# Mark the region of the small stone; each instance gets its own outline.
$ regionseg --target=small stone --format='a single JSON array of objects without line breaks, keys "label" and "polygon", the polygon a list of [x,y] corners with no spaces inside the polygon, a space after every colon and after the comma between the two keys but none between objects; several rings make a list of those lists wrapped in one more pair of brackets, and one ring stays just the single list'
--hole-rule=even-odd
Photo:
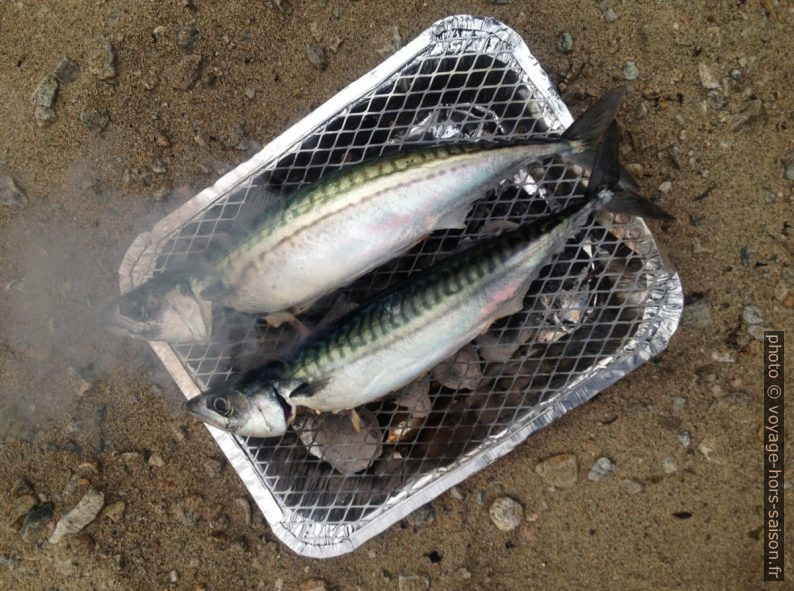
[{"label": "small stone", "polygon": [[560,488],[570,488],[576,483],[578,470],[576,456],[570,453],[562,453],[544,459],[535,467],[535,471],[548,485]]},{"label": "small stone", "polygon": [[522,505],[510,497],[498,497],[491,505],[489,509],[490,516],[493,522],[500,531],[511,531],[519,526],[524,517],[524,511]]},{"label": "small stone", "polygon": [[396,25],[391,27],[391,35],[377,52],[383,55],[389,55],[397,51],[402,46],[402,38],[399,31],[399,29]]},{"label": "small stone", "polygon": [[115,65],[115,52],[113,47],[107,40],[100,38],[97,42],[89,57],[88,66],[89,71],[101,80],[105,80],[114,78],[116,74]]},{"label": "small stone", "polygon": [[36,498],[31,494],[26,494],[15,498],[10,513],[10,521],[15,521],[20,517],[28,513],[37,503]]},{"label": "small stone", "polygon": [[321,71],[326,70],[328,63],[324,50],[320,47],[311,45],[306,47],[306,54],[311,64]]},{"label": "small stone", "polygon": [[670,474],[675,473],[678,469],[677,465],[672,458],[667,457],[663,459],[662,464],[663,469],[666,474]]},{"label": "small stone", "polygon": [[707,298],[703,297],[690,304],[684,306],[682,317],[682,325],[700,329],[708,328],[711,324],[710,307]]},{"label": "small stone", "polygon": [[672,400],[672,408],[674,413],[678,413],[682,411],[686,405],[687,400],[683,397],[674,397]]},{"label": "small stone", "polygon": [[473,577],[472,576],[471,572],[466,569],[462,567],[458,570],[458,574],[461,579],[465,580],[469,580]]},{"label": "small stone", "polygon": [[66,84],[76,79],[79,73],[79,68],[78,64],[66,56],[63,56],[56,66],[53,72],[53,76],[62,84]]},{"label": "small stone", "polygon": [[684,447],[689,447],[691,443],[691,434],[687,431],[680,431],[676,433],[679,440]]},{"label": "small stone", "polygon": [[208,460],[204,462],[204,468],[207,475],[211,478],[216,478],[221,475],[222,464],[216,460],[212,459],[208,459]]},{"label": "small stone", "polygon": [[777,301],[781,302],[785,301],[789,292],[788,286],[785,282],[781,281],[776,286],[773,291],[773,295]]},{"label": "small stone", "polygon": [[141,83],[144,89],[150,91],[154,89],[157,85],[159,81],[159,77],[157,73],[154,69],[150,69],[145,72],[141,78]]},{"label": "small stone", "polygon": [[788,154],[788,156],[784,164],[784,174],[785,178],[789,181],[794,181],[794,150]]},{"label": "small stone", "polygon": [[243,523],[248,527],[251,523],[251,508],[249,502],[245,498],[239,497],[234,500],[234,504],[238,507],[240,512],[242,516]]},{"label": "small stone", "polygon": [[611,23],[615,22],[618,18],[618,16],[615,12],[610,6],[605,12],[605,19],[607,23]]},{"label": "small stone", "polygon": [[9,176],[0,176],[0,205],[5,206],[22,206],[26,204],[28,199],[24,191],[18,187],[14,179]]},{"label": "small stone", "polygon": [[255,89],[249,87],[245,87],[244,93],[248,99],[253,100],[255,97],[256,93]]},{"label": "small stone", "polygon": [[152,172],[156,174],[164,174],[167,172],[167,168],[161,160],[156,160],[152,166]]},{"label": "small stone", "polygon": [[636,80],[639,76],[639,71],[634,61],[627,61],[622,68],[622,72],[624,79],[631,81]]},{"label": "small stone", "polygon": [[141,458],[141,454],[137,452],[124,452],[120,454],[120,458],[127,464],[131,463],[136,462]]},{"label": "small stone", "polygon": [[183,524],[193,526],[201,519],[204,502],[202,498],[197,495],[193,495],[179,501],[175,507],[174,511],[175,515]]},{"label": "small stone", "polygon": [[164,466],[164,459],[158,454],[154,453],[149,456],[147,463],[151,466],[160,468]]},{"label": "small stone", "polygon": [[644,489],[641,483],[635,480],[629,479],[625,479],[620,483],[624,490],[630,494],[638,494]]},{"label": "small stone", "polygon": [[26,543],[35,544],[53,517],[54,505],[50,502],[46,502],[32,508],[25,516],[20,532],[21,537]]},{"label": "small stone", "polygon": [[173,584],[177,583],[179,579],[179,577],[178,573],[176,570],[172,570],[169,574],[169,582]]},{"label": "small stone", "polygon": [[57,118],[55,111],[51,108],[39,106],[34,106],[34,118],[38,127],[46,127],[55,121]]},{"label": "small stone", "polygon": [[203,65],[203,57],[200,55],[187,55],[180,60],[173,71],[172,82],[172,86],[176,89],[186,91],[192,88],[200,78]]},{"label": "small stone", "polygon": [[157,130],[155,137],[155,141],[157,146],[165,148],[170,147],[171,143],[169,138],[167,134],[162,130]]},{"label": "small stone", "polygon": [[662,193],[666,193],[670,192],[672,188],[672,184],[671,181],[665,181],[659,185],[658,190]]},{"label": "small stone", "polygon": [[763,323],[763,316],[761,311],[759,307],[755,305],[746,305],[743,310],[742,316],[745,322],[750,325],[755,325]]},{"label": "small stone", "polygon": [[58,82],[53,76],[45,76],[40,82],[34,91],[31,97],[32,105],[47,108],[52,107],[54,101],[58,90]]},{"label": "small stone", "polygon": [[605,456],[601,456],[595,461],[588,474],[587,478],[592,481],[596,482],[601,480],[613,471],[614,467],[614,464],[611,459]]},{"label": "small stone", "polygon": [[198,31],[194,23],[190,23],[178,31],[176,36],[177,44],[184,49],[189,50],[193,48],[198,35]]},{"label": "small stone", "polygon": [[459,488],[455,486],[453,486],[450,490],[450,496],[459,501],[463,501],[464,497]]},{"label": "small stone", "polygon": [[709,89],[720,89],[720,84],[716,77],[712,73],[710,67],[706,64],[701,62],[698,66],[698,71],[701,83],[704,88]]},{"label": "small stone", "polygon": [[102,110],[103,111],[87,112],[81,114],[80,119],[86,128],[95,133],[100,133],[106,129],[110,122],[110,118],[106,110]]},{"label": "small stone", "polygon": [[635,110],[635,115],[639,120],[647,116],[648,112],[647,106],[644,102],[640,102],[637,106]]},{"label": "small stone", "polygon": [[58,544],[64,536],[70,534],[77,533],[94,520],[96,516],[102,508],[104,504],[104,494],[92,488],[90,488],[76,506],[70,511],[61,517],[57,523],[54,531],[48,540],[50,544]]},{"label": "small stone", "polygon": [[117,523],[121,522],[122,519],[126,510],[126,506],[125,502],[121,501],[116,501],[105,508],[102,515],[111,520],[112,522]]},{"label": "small stone", "polygon": [[560,52],[566,54],[573,52],[573,39],[571,33],[564,31],[559,34],[557,40],[557,47]]},{"label": "small stone", "polygon": [[313,578],[302,582],[299,588],[300,591],[327,591],[327,585],[326,581],[322,579]]},{"label": "small stone", "polygon": [[398,574],[398,591],[423,591],[430,588],[430,582],[428,577],[420,575],[408,575]]},{"label": "small stone", "polygon": [[15,556],[8,554],[0,554],[0,567],[4,567],[12,570],[17,567],[19,563],[19,559]]},{"label": "small stone", "polygon": [[723,93],[719,89],[715,89],[708,92],[707,97],[708,103],[712,105],[716,109],[720,109],[724,108],[727,104],[727,99]]},{"label": "small stone", "polygon": [[704,248],[701,243],[699,239],[695,238],[692,245],[692,250],[694,254],[700,254],[704,252]]},{"label": "small stone", "polygon": [[736,353],[729,351],[712,351],[711,357],[713,361],[721,363],[735,363],[737,359]]},{"label": "small stone", "polygon": [[406,517],[406,522],[413,527],[424,527],[433,523],[435,519],[435,511],[431,503],[427,503],[414,511]]}]

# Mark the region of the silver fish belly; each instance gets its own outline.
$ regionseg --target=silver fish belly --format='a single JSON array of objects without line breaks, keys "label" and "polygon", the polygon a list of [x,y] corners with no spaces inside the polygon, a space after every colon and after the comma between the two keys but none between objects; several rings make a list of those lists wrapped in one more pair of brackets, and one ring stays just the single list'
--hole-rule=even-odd
[{"label": "silver fish belly", "polygon": [[541,225],[523,227],[468,249],[432,268],[415,283],[396,290],[351,315],[325,336],[301,349],[288,364],[288,378],[310,384],[309,390],[298,390],[288,397],[288,403],[323,411],[340,411],[371,402],[411,382],[482,333],[497,319],[521,310],[528,287],[550,256],[563,247],[565,242],[587,218],[595,206],[594,200],[561,218],[557,217]]},{"label": "silver fish belly", "polygon": [[527,161],[538,160],[571,149],[567,141],[488,148],[476,146],[450,146],[400,154],[363,165],[326,182],[299,193],[261,222],[260,227],[219,262],[221,282],[230,288],[214,301],[246,312],[274,312],[305,305],[359,277],[408,249],[433,231],[446,228],[463,228],[466,215],[473,202]]}]

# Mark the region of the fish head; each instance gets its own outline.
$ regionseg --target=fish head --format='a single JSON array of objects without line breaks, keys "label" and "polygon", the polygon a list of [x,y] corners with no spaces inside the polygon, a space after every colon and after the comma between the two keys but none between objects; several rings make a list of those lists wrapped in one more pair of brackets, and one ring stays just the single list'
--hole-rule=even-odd
[{"label": "fish head", "polygon": [[222,391],[209,391],[188,401],[187,408],[195,416],[207,423],[235,435],[266,438],[283,435],[294,416],[294,409],[279,397],[273,384],[266,380],[253,387],[242,389],[230,389]]},{"label": "fish head", "polygon": [[179,343],[195,343],[206,342],[210,339],[212,315],[211,303],[202,299],[198,294],[200,290],[196,282],[188,277],[179,277],[163,274],[154,277],[116,299],[112,304],[107,317],[110,328],[128,335],[145,339]]}]

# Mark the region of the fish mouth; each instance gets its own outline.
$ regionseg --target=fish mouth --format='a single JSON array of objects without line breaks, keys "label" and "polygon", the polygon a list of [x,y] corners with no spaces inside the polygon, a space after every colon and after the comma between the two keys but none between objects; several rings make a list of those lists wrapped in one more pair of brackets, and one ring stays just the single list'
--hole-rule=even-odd
[{"label": "fish mouth", "polygon": [[101,314],[104,325],[108,331],[116,335],[144,339],[148,339],[153,331],[153,327],[148,323],[134,320],[121,313],[118,297],[105,306]]},{"label": "fish mouth", "polygon": [[187,401],[186,405],[188,412],[204,422],[217,428],[224,430],[229,431],[229,421],[209,409],[206,404],[206,397],[199,395]]}]

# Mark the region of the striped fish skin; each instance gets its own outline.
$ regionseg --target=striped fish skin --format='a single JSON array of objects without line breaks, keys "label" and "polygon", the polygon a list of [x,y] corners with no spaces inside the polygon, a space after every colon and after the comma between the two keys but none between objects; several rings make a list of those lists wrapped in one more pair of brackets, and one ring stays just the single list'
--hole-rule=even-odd
[{"label": "striped fish skin", "polygon": [[343,320],[332,330],[300,348],[286,363],[283,376],[287,382],[308,384],[309,388],[297,389],[286,396],[292,406],[304,406],[320,411],[340,411],[371,402],[411,382],[454,353],[487,329],[497,319],[520,311],[528,288],[550,256],[560,250],[597,206],[598,197],[539,224],[528,225],[475,245],[431,268],[424,275],[357,310]]},{"label": "striped fish skin", "polygon": [[584,143],[560,140],[532,144],[499,146],[467,145],[436,147],[388,156],[350,169],[295,194],[283,204],[267,211],[256,224],[256,229],[214,264],[215,275],[226,288],[213,301],[245,312],[268,313],[304,306],[359,277],[405,251],[436,229],[463,228],[466,214],[475,200],[526,163],[583,149]]}]

